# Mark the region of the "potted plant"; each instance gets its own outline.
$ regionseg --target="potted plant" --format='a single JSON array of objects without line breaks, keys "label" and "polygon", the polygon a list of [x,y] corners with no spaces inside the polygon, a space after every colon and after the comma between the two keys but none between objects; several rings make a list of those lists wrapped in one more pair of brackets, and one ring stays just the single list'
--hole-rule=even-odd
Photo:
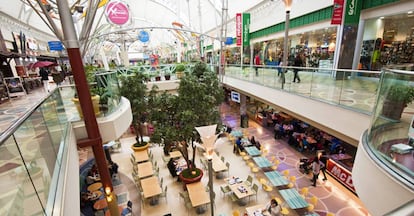
[{"label": "potted plant", "polygon": [[[199,181],[204,172],[195,166],[196,146],[196,142],[202,143],[194,128],[201,125],[220,124],[220,116],[218,110],[219,104],[223,101],[224,97],[223,89],[219,86],[219,81],[215,73],[208,71],[207,66],[201,62],[194,67],[194,71],[187,76],[183,77],[179,86],[177,95],[172,95],[165,92],[161,94],[153,94],[151,101],[152,105],[150,118],[156,128],[150,139],[164,140],[165,152],[167,155],[171,147],[180,151],[187,164],[187,169],[180,173],[180,179],[184,182]],[[191,146],[192,150],[192,156],[189,155],[188,150]]]},{"label": "potted plant", "polygon": [[170,80],[171,76],[170,72],[165,72],[164,74],[165,80]]},{"label": "potted plant", "polygon": [[393,120],[397,120],[398,121],[401,117],[404,108],[414,100],[414,87],[403,83],[392,84],[389,88],[384,88],[384,94],[383,92],[384,97],[382,113],[383,116]]},{"label": "potted plant", "polygon": [[177,63],[175,70],[176,76],[179,80],[180,79],[184,76],[185,66],[184,64],[180,63],[178,65]]},{"label": "potted plant", "polygon": [[[89,88],[91,96],[92,104],[93,104],[94,112],[96,116],[100,115],[100,110],[99,105],[100,101],[100,97],[98,93],[99,91],[96,85],[95,78],[95,74],[98,68],[97,67],[90,64],[89,64],[85,66],[84,65],[85,76],[86,74],[87,83],[89,84]],[[75,94],[72,100],[74,103],[76,107],[79,114],[80,118],[83,118],[83,113],[81,108],[80,105],[79,99],[76,91]]]}]

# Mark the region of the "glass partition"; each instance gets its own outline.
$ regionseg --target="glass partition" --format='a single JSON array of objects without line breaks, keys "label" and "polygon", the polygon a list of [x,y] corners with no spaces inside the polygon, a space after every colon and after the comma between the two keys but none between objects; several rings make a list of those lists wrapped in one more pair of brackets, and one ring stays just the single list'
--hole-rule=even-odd
[{"label": "glass partition", "polygon": [[54,90],[52,94],[41,103],[30,110],[16,122],[4,133],[0,136],[0,153],[1,157],[0,164],[0,189],[1,193],[0,202],[0,215],[51,215],[52,207],[54,203],[56,188],[51,187],[51,181],[59,176],[54,176],[55,170],[60,168],[61,163],[57,155],[62,145],[65,138],[63,135],[66,130],[67,124],[67,119],[64,113],[62,99],[58,90]]},{"label": "glass partition", "polygon": [[[378,85],[380,72],[355,70],[346,70],[327,68],[312,68],[275,66],[271,65],[265,66],[258,66],[258,73],[256,77],[255,68],[248,65],[226,65],[225,71],[225,75],[231,77],[263,85],[268,87],[286,91],[290,93],[297,94],[325,102],[342,106],[360,112],[371,113],[374,106],[376,91]],[[299,71],[300,82],[293,82],[295,68]],[[282,88],[282,80],[284,75],[285,81]]]},{"label": "glass partition", "polygon": [[414,72],[395,69],[383,69],[382,73],[371,124],[366,136],[368,145],[376,157],[394,172],[394,176],[396,175],[404,179],[404,182],[411,182],[411,187],[414,188],[414,172],[413,153],[414,136],[413,107],[412,102],[414,98]]}]

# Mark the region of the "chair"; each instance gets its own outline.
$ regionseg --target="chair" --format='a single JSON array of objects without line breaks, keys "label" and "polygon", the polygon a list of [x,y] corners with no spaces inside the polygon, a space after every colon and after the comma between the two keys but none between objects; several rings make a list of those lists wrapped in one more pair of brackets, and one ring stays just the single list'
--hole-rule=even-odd
[{"label": "chair", "polygon": [[252,186],[253,178],[251,175],[248,175],[247,180],[246,178],[245,184],[248,186]]},{"label": "chair", "polygon": [[275,199],[279,205],[282,205],[283,202],[282,201],[279,197],[273,196],[272,195],[272,199]]},{"label": "chair", "polygon": [[251,168],[255,166],[256,165],[252,162],[249,162],[247,165]]},{"label": "chair", "polygon": [[290,173],[289,170],[285,170],[284,169],[283,174],[286,178],[288,178]]},{"label": "chair", "polygon": [[233,216],[240,216],[240,211],[238,210],[233,210],[232,215]]},{"label": "chair", "polygon": [[256,193],[254,193],[256,197],[256,201],[257,201],[258,189],[259,189],[257,184],[255,184],[252,186],[252,190]]},{"label": "chair", "polygon": [[296,176],[291,176],[290,175],[289,180],[290,181],[288,185],[289,188],[293,188],[296,182]]},{"label": "chair", "polygon": [[162,189],[163,186],[163,176],[160,180],[160,185]]},{"label": "chair", "polygon": [[309,202],[310,202],[308,207],[307,210],[307,211],[312,212],[316,206],[318,202],[318,198],[315,196],[313,196],[311,197]]},{"label": "chair", "polygon": [[221,186],[220,187],[222,194],[223,192],[223,197],[228,193],[232,191],[230,187],[227,185],[223,185]]},{"label": "chair", "polygon": [[230,193],[229,195],[232,202],[236,202],[240,200],[239,199],[234,193]]},{"label": "chair", "polygon": [[167,185],[166,185],[163,191],[160,195],[160,197],[164,197],[167,203],[168,203],[167,198]]},{"label": "chair", "polygon": [[273,187],[268,185],[269,184],[262,184],[262,189],[267,192],[272,192],[273,191]]},{"label": "chair", "polygon": [[259,181],[259,183],[263,184],[267,184],[267,180],[263,178],[260,178]]},{"label": "chair", "polygon": [[271,166],[272,171],[273,170],[277,170],[278,166],[279,165],[273,164],[275,165]]},{"label": "chair", "polygon": [[335,216],[335,214],[331,212],[328,212],[327,211],[326,216]]},{"label": "chair", "polygon": [[240,156],[244,157],[245,155],[246,157],[246,153],[244,152],[240,152]]},{"label": "chair", "polygon": [[168,163],[169,161],[169,159],[163,155],[161,156],[164,163],[164,165]]},{"label": "chair", "polygon": [[154,167],[158,167],[158,165],[157,161],[154,161],[153,164]]},{"label": "chair", "polygon": [[245,155],[244,157],[243,155],[243,160],[247,161],[246,162],[251,158],[247,155]]},{"label": "chair", "polygon": [[180,197],[182,198],[185,203],[187,198],[188,200],[189,198],[189,197],[188,193],[184,192],[179,192]]},{"label": "chair", "polygon": [[254,167],[251,167],[251,171],[254,173],[260,172],[259,171],[259,170],[256,166],[252,166]]},{"label": "chair", "polygon": [[225,160],[224,156],[221,156],[221,161],[224,162]]},{"label": "chair", "polygon": [[276,165],[279,165],[280,163],[281,162],[277,159],[273,161]]},{"label": "chair", "polygon": [[285,207],[282,207],[281,210],[280,214],[281,213],[283,215],[288,215],[289,214],[289,210]]},{"label": "chair", "polygon": [[228,170],[228,177],[229,175],[229,168],[230,170],[229,166],[230,168],[230,163],[228,162],[226,162],[227,172]]},{"label": "chair", "polygon": [[306,199],[306,195],[307,196],[309,192],[309,188],[307,187],[303,187],[302,189],[301,187],[300,193],[304,199],[305,197]]}]

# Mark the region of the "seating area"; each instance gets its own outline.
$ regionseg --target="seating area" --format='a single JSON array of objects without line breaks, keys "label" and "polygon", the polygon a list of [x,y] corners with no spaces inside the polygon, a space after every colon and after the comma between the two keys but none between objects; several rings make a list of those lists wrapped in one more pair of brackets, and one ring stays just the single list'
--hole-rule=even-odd
[{"label": "seating area", "polygon": [[[247,212],[247,208],[258,205],[266,205],[272,197],[280,201],[283,215],[308,215],[312,213],[324,215],[328,212],[335,212],[336,210],[330,209],[319,199],[315,206],[311,201],[311,197],[316,196],[318,189],[311,187],[306,190],[301,188],[307,187],[311,184],[309,180],[312,176],[301,173],[296,165],[297,160],[291,161],[287,160],[288,149],[281,146],[286,144],[276,143],[277,148],[269,146],[269,142],[275,142],[273,138],[263,139],[256,135],[262,142],[262,150],[259,155],[253,156],[244,151],[240,155],[233,152],[233,145],[231,136],[221,136],[215,146],[215,157],[217,162],[222,164],[224,171],[215,170],[213,161],[213,195],[218,194],[214,198],[214,215],[230,216],[234,212],[238,212],[242,215]],[[196,151],[195,165],[203,170],[204,174],[198,186],[203,201],[193,206],[188,189],[174,176],[170,174],[166,161],[170,161],[173,157],[164,155],[163,149],[160,145],[151,146],[146,153],[132,153],[130,140],[135,138],[130,134],[126,134],[120,141],[122,150],[112,154],[113,160],[120,164],[120,170],[136,182],[135,190],[139,194],[137,199],[132,201],[134,205],[133,211],[135,215],[155,216],[164,215],[210,215],[210,194],[208,184],[209,180],[208,165],[202,151]],[[296,190],[295,199],[303,199],[305,203],[303,208],[298,209],[292,208],[281,194],[282,190]],[[138,166],[142,163],[151,163],[154,172],[152,176],[140,179],[138,175],[142,170]],[[142,180],[152,178],[152,187],[158,191],[151,195],[145,194]],[[253,125],[245,134],[256,133],[257,126]],[[363,215],[357,210],[352,210],[351,215]],[[132,163],[134,157],[137,162],[141,157],[145,159],[139,163]],[[173,160],[182,160],[181,156],[175,155]],[[266,180],[265,188],[261,183],[260,179]],[[189,155],[192,155],[192,149],[189,147]],[[320,184],[326,184],[330,181],[323,182],[321,179]],[[262,157],[257,162],[254,157]],[[223,175],[216,179],[217,174]],[[238,179],[233,184],[232,179]],[[286,185],[292,184],[291,189]],[[330,195],[329,199],[335,197]],[[352,207],[346,210],[351,211]],[[313,209],[308,208],[313,205]]]}]

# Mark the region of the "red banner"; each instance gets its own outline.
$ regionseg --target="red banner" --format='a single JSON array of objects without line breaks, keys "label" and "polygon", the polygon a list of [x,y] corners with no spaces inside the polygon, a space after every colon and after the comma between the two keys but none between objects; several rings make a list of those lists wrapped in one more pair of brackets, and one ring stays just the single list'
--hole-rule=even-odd
[{"label": "red banner", "polygon": [[242,40],[242,15],[241,13],[237,13],[236,16],[236,44],[237,46],[241,46]]},{"label": "red banner", "polygon": [[330,159],[327,164],[327,171],[340,182],[344,185],[349,189],[355,193],[356,192],[353,184],[352,177],[352,173],[338,164],[334,161]]},{"label": "red banner", "polygon": [[343,11],[344,4],[344,0],[334,0],[333,9],[332,17],[331,22],[332,25],[340,25],[342,23]]}]

